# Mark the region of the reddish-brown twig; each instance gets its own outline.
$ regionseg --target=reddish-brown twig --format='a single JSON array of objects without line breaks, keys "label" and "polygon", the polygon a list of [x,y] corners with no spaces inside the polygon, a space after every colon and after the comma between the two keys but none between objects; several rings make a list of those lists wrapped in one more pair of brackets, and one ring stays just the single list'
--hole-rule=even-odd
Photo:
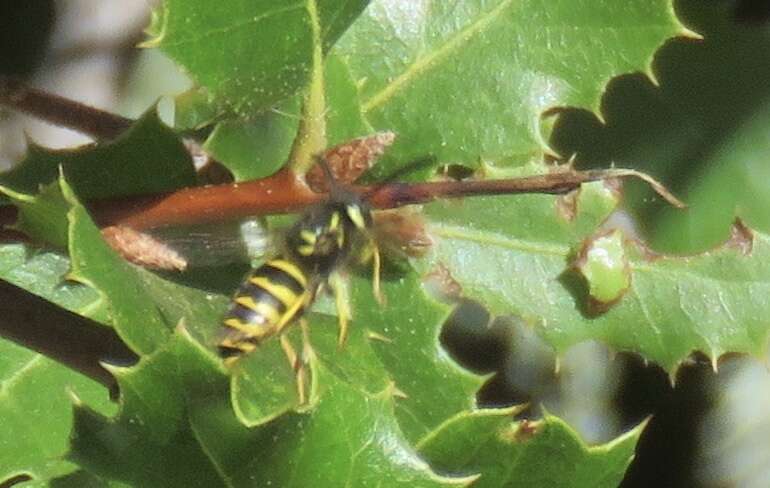
[{"label": "reddish-brown twig", "polygon": [[58,125],[80,132],[97,140],[107,140],[114,139],[131,126],[133,120],[108,112],[59,96],[29,87],[24,83],[14,79],[0,76],[0,104],[39,118],[53,124]]}]

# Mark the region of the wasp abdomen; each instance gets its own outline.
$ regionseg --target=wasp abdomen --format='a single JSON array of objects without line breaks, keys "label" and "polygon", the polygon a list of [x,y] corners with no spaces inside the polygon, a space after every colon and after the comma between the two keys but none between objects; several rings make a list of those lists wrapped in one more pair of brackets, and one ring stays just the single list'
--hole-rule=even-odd
[{"label": "wasp abdomen", "polygon": [[270,260],[252,271],[237,290],[230,307],[223,320],[224,331],[222,339],[219,343],[219,350],[222,357],[233,358],[251,352],[263,341],[281,332],[284,328],[301,315],[305,307],[310,301],[312,294],[308,287],[308,278],[299,266],[288,260],[279,258]]}]

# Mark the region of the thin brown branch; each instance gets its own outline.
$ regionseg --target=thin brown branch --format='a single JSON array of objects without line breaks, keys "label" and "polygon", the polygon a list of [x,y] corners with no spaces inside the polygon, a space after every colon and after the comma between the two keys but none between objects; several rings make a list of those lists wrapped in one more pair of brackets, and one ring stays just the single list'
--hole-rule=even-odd
[{"label": "thin brown branch", "polygon": [[261,215],[300,212],[309,205],[323,200],[324,195],[313,192],[290,171],[285,169],[269,177],[247,182],[187,188],[169,193],[89,202],[89,207],[100,226],[113,225],[127,226],[139,230],[143,230],[165,226],[210,223]]},{"label": "thin brown branch", "polygon": [[105,385],[111,391],[115,391],[116,385],[114,377],[102,366],[102,362],[125,365],[134,364],[139,358],[119,338],[112,329],[69,311],[6,281],[0,279],[0,335],[46,356]]},{"label": "thin brown branch", "polygon": [[623,177],[636,177],[646,182],[663,198],[671,204],[682,209],[687,206],[675,197],[661,184],[648,175],[633,170],[615,169],[582,171],[570,170],[520,178],[493,180],[473,180],[415,183],[397,183],[384,185],[374,191],[369,203],[374,208],[393,208],[415,204],[424,203],[443,198],[455,198],[486,195],[534,194],[563,194],[575,190],[585,183]]},{"label": "thin brown branch", "polygon": [[[325,196],[313,192],[292,173],[285,169],[268,178],[242,183],[189,188],[166,194],[144,197],[135,197],[93,203],[91,207],[100,225],[121,225],[143,230],[170,225],[200,224],[270,214],[300,212],[308,206],[323,200]],[[438,199],[491,195],[535,193],[548,194],[562,194],[577,189],[584,183],[622,177],[637,177],[647,182],[668,202],[680,208],[685,206],[660,184],[647,175],[631,170],[610,169],[604,170],[577,171],[571,170],[514,179],[467,181],[449,181],[418,183],[394,183],[371,187],[355,185],[354,190],[362,195],[370,195],[369,204],[376,209],[387,209],[428,202]]]},{"label": "thin brown branch", "polygon": [[22,82],[14,79],[0,76],[0,104],[42,119],[50,123],[74,130],[90,136],[97,140],[107,140],[114,139],[131,126],[133,120],[59,96],[29,87]]},{"label": "thin brown branch", "polygon": [[[171,193],[89,202],[89,206],[100,226],[119,225],[141,230],[171,225],[199,224],[269,214],[300,212],[309,205],[323,200],[324,196],[314,192],[291,171],[285,169],[270,177],[243,183],[213,185],[182,189]],[[354,187],[361,195],[371,196],[369,203],[373,208],[386,209],[427,202],[442,198],[455,198],[482,195],[537,193],[562,194],[579,188],[583,183],[613,178],[636,177],[646,181],[660,195],[670,203],[678,207],[685,206],[659,183],[646,174],[632,170],[610,169],[582,171],[566,170],[537,176],[502,180],[429,182],[425,183],[391,183],[375,187]],[[0,77],[0,103],[93,136],[100,140],[114,138],[131,125],[131,120],[60,97],[27,87],[18,81]],[[327,150],[326,157],[333,160],[338,156],[348,158],[345,164],[364,167],[356,159],[356,142],[380,143],[362,153],[366,164],[370,164],[392,140],[392,133],[384,133],[377,136],[356,140]],[[15,209],[0,206],[0,225],[7,225],[15,221]],[[313,182],[312,171],[309,179]]]}]

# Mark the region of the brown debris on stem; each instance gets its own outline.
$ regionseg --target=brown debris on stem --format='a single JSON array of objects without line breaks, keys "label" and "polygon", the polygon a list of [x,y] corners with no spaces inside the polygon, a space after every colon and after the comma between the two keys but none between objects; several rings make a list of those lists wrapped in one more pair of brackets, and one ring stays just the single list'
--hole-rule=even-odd
[{"label": "brown debris on stem", "polygon": [[126,260],[134,264],[150,269],[184,271],[187,267],[187,261],[177,252],[164,243],[147,234],[125,226],[108,226],[101,230],[102,235],[106,242]]},{"label": "brown debris on stem", "polygon": [[[338,145],[324,151],[323,155],[335,180],[347,184],[355,182],[365,171],[369,169],[384,152],[386,148],[392,144],[395,139],[395,133],[386,131],[354,139]],[[328,183],[320,166],[317,164],[312,166],[305,176],[305,180],[310,188],[317,193],[324,193],[329,191]]]}]

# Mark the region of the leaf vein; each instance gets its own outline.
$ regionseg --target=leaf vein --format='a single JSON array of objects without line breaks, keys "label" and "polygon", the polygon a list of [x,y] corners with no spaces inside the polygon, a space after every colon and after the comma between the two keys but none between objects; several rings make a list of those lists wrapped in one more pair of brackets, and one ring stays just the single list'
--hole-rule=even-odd
[{"label": "leaf vein", "polygon": [[662,267],[645,265],[637,263],[631,263],[634,272],[640,271],[646,273],[664,275],[674,275],[678,280],[685,276],[696,280],[716,283],[722,285],[726,284],[747,285],[757,285],[770,286],[770,281],[764,279],[748,280],[750,279],[737,280],[733,280],[722,277],[716,277],[698,273],[696,271],[684,269],[666,269]]},{"label": "leaf vein", "polygon": [[657,343],[661,350],[666,350],[662,340],[662,333],[657,324],[651,317],[644,300],[639,293],[638,288],[632,286],[631,289],[635,298],[639,305],[642,315],[650,328],[653,332]]},{"label": "leaf vein", "polygon": [[427,55],[419,58],[402,73],[362,104],[362,110],[364,114],[382,105],[424,73],[432,69],[448,59],[450,55],[459,49],[496,20],[506,8],[510,6],[513,0],[504,0],[495,8],[481,15],[473,22],[450,38],[441,46]]},{"label": "leaf vein", "polygon": [[18,369],[5,380],[0,383],[0,398],[5,397],[15,385],[25,377],[29,372],[43,363],[43,355],[37,354]]},{"label": "leaf vein", "polygon": [[517,239],[488,232],[475,232],[463,227],[433,224],[431,227],[435,234],[442,237],[451,238],[492,245],[504,248],[518,250],[535,254],[562,256],[567,256],[570,247],[551,244],[535,241],[529,241],[522,239]]}]

